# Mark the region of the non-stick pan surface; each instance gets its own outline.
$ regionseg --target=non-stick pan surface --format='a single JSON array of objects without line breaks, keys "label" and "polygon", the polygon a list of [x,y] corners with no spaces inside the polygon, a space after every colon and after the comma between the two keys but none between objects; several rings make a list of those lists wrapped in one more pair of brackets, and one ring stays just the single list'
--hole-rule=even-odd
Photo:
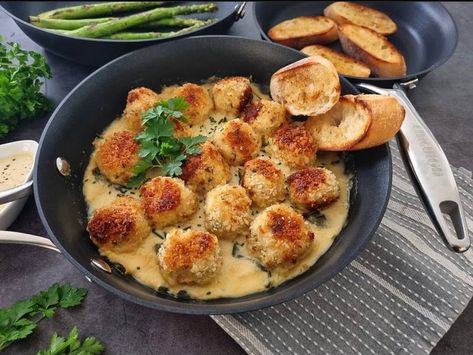
[{"label": "non-stick pan surface", "polygon": [[[185,39],[145,48],[123,56],[99,69],[79,84],[64,100],[54,112],[43,133],[38,151],[34,179],[35,198],[41,218],[49,235],[62,252],[81,272],[106,289],[130,301],[150,307],[168,311],[195,314],[211,314],[248,311],[290,300],[316,287],[336,274],[360,252],[376,230],[385,211],[391,187],[391,160],[387,145],[368,150],[353,153],[353,161],[356,173],[356,180],[348,224],[327,253],[309,270],[302,275],[273,289],[241,298],[206,301],[179,300],[157,294],[151,289],[141,285],[129,277],[104,273],[91,265],[90,259],[100,257],[95,246],[91,243],[85,230],[87,219],[86,206],[82,193],[82,177],[92,149],[92,142],[103,129],[122,112],[128,91],[134,87],[145,86],[158,90],[164,85],[188,81],[199,82],[215,75],[220,77],[234,75],[252,76],[254,82],[267,85],[272,75],[277,69],[305,57],[300,52],[272,43],[235,37],[205,36]],[[59,174],[56,168],[56,157],[64,157],[70,164],[73,173],[66,178]],[[344,94],[356,93],[356,89],[344,79],[340,79]]]},{"label": "non-stick pan surface", "polygon": [[[236,11],[242,3],[236,2],[215,2],[219,10],[213,13],[194,14],[181,17],[189,17],[203,19],[215,18],[219,20],[214,23],[193,31],[175,37],[141,40],[117,40],[74,38],[50,32],[29,24],[29,16],[38,14],[42,12],[57,8],[94,3],[85,1],[80,2],[58,1],[1,1],[0,6],[6,13],[12,17],[25,34],[38,44],[47,50],[57,55],[72,61],[94,67],[98,67],[124,54],[143,47],[192,35],[216,34],[225,32],[233,23],[236,18]],[[193,2],[179,2],[180,6]]]},{"label": "non-stick pan surface", "polygon": [[[363,78],[346,76],[349,80],[369,82],[375,85],[391,88],[395,82],[403,81],[403,82],[422,77],[448,60],[454,52],[457,44],[458,36],[457,30],[454,20],[444,6],[439,2],[377,1],[369,2],[358,1],[356,2],[384,12],[389,15],[398,26],[398,31],[394,34],[387,37],[395,45],[405,58],[407,66],[407,75],[402,77],[386,78]],[[333,2],[327,1],[265,1],[253,3],[254,18],[261,35],[266,40],[270,41],[267,33],[270,28],[281,22],[298,16],[323,15],[323,9]],[[338,41],[328,46],[341,52],[341,47]]]}]

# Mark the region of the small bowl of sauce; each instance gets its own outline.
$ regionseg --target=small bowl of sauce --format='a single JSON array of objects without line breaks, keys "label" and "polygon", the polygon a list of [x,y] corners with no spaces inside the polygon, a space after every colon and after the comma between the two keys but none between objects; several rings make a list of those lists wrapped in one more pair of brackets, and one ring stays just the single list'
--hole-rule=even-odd
[{"label": "small bowl of sauce", "polygon": [[[33,167],[38,146],[37,142],[30,140],[23,140],[0,145],[0,191],[8,190],[22,185],[31,180],[33,175]],[[0,205],[0,230],[4,230],[8,228],[18,216],[25,204],[28,197],[24,197],[17,200]]]}]

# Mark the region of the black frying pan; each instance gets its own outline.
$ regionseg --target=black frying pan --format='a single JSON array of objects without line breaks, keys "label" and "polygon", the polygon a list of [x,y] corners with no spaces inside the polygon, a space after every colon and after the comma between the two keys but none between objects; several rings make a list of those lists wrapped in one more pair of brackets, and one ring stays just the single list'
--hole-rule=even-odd
[{"label": "black frying pan", "polygon": [[[394,34],[387,37],[395,45],[405,58],[407,67],[407,76],[391,78],[362,78],[346,76],[349,80],[369,82],[375,85],[392,88],[395,82],[401,81],[405,82],[416,78],[420,79],[432,70],[438,67],[449,59],[454,52],[458,41],[458,32],[454,21],[444,6],[440,2],[370,1],[358,1],[356,2],[381,11],[389,15],[397,25],[398,31]],[[254,18],[261,35],[263,39],[271,41],[267,34],[268,30],[275,25],[285,20],[304,15],[323,15],[323,10],[333,1],[264,1],[253,3]],[[341,47],[338,41],[328,46],[341,52]]]},{"label": "black frying pan", "polygon": [[[458,189],[447,159],[441,147],[404,92],[416,87],[416,82],[448,60],[454,53],[458,39],[458,33],[455,22],[444,6],[438,2],[384,2],[380,1],[370,2],[358,2],[379,10],[390,16],[397,25],[398,31],[387,37],[405,57],[407,68],[407,76],[388,78],[365,78],[345,76],[349,80],[356,83],[359,88],[381,94],[395,96],[403,105],[406,111],[406,116],[398,136],[400,149],[407,170],[410,174],[415,187],[441,237],[449,248],[456,252],[464,252],[469,248],[470,244],[466,222],[459,196]],[[270,42],[267,32],[273,26],[285,20],[304,15],[323,15],[323,9],[333,2],[320,1],[304,2],[299,1],[275,2],[266,1],[253,3],[254,18],[262,37]],[[455,231],[450,230],[445,215],[449,215]],[[341,47],[338,41],[328,46],[340,51]],[[437,187],[442,186],[441,192]]]},{"label": "black frying pan", "polygon": [[[97,70],[78,85],[57,108],[46,126],[40,141],[34,175],[34,186],[36,203],[42,220],[50,237],[63,254],[87,277],[113,293],[138,304],[167,311],[194,314],[210,314],[248,311],[287,301],[315,288],[343,269],[364,247],[378,227],[388,202],[391,186],[391,159],[387,145],[352,153],[357,185],[353,189],[349,221],[328,252],[310,269],[302,275],[268,291],[233,299],[220,299],[208,301],[181,300],[157,294],[153,290],[117,273],[107,273],[91,265],[91,259],[100,258],[96,248],[90,241],[85,228],[87,221],[86,205],[82,193],[82,178],[91,153],[93,140],[106,126],[122,112],[128,91],[136,86],[146,86],[158,91],[163,85],[189,81],[198,82],[214,75],[220,76],[237,75],[252,76],[254,81],[267,87],[271,76],[277,69],[305,57],[300,52],[279,45],[236,37],[203,36],[179,40],[145,48],[123,56]],[[62,157],[70,163],[72,174],[67,177],[61,176],[56,167],[57,157]],[[358,92],[349,82],[341,78],[342,90],[345,94]]]},{"label": "black frying pan", "polygon": [[[28,18],[32,15],[36,15],[42,12],[57,8],[93,3],[97,1],[72,2],[68,1],[0,1],[0,7],[12,18],[25,34],[38,44],[54,54],[75,62],[93,67],[98,67],[128,52],[147,46],[163,42],[172,39],[182,38],[191,35],[217,34],[225,32],[239,17],[242,10],[242,3],[236,2],[215,2],[218,6],[218,11],[213,13],[193,14],[186,17],[203,19],[215,18],[219,20],[214,23],[190,32],[169,38],[141,40],[118,40],[96,39],[75,38],[53,33],[30,24]],[[180,5],[193,2],[179,2]]]}]

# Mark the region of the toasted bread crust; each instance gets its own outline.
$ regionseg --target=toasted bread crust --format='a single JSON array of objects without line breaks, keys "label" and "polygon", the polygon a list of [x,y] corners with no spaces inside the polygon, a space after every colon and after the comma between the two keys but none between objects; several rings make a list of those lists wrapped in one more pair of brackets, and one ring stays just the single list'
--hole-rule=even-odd
[{"label": "toasted bread crust", "polygon": [[311,44],[328,44],[338,39],[336,23],[327,17],[321,16],[302,16],[287,20],[282,22],[271,28],[268,32],[268,36],[275,42],[291,47],[299,49]]},{"label": "toasted bread crust", "polygon": [[365,27],[384,35],[389,35],[395,33],[397,30],[397,24],[388,16],[382,12],[356,3],[348,2],[335,2],[324,9],[324,15],[330,18],[339,25],[344,24],[351,24]]},{"label": "toasted bread crust", "polygon": [[310,45],[302,48],[301,52],[302,52],[308,55],[318,55],[323,57],[332,62],[336,69],[339,74],[360,77],[369,77],[371,72],[370,68],[362,62],[358,61],[351,57],[327,47],[320,45]]},{"label": "toasted bread crust", "polygon": [[339,39],[342,47],[345,53],[366,64],[371,70],[373,75],[380,77],[394,77],[406,75],[406,66],[405,59],[392,43],[388,41],[385,37],[369,29],[353,25],[339,25],[338,28]]},{"label": "toasted bread crust", "polygon": [[318,144],[320,151],[341,151],[348,150],[365,136],[371,123],[371,115],[364,105],[358,103],[343,96],[335,106],[328,112],[322,115],[309,117],[304,124],[307,130],[311,133]]},{"label": "toasted bread crust", "polygon": [[284,105],[289,113],[293,115],[308,115],[306,116],[321,114],[331,109],[338,101],[341,91],[341,87],[337,71],[332,63],[328,60],[320,56],[312,56],[298,61],[280,69],[273,74],[270,81],[270,90],[272,98],[276,101]]},{"label": "toasted bread crust", "polygon": [[364,138],[350,148],[350,150],[359,150],[374,147],[388,142],[399,131],[405,116],[405,110],[395,97],[378,95],[345,95],[346,98],[362,104],[370,112],[372,119],[368,130]]}]

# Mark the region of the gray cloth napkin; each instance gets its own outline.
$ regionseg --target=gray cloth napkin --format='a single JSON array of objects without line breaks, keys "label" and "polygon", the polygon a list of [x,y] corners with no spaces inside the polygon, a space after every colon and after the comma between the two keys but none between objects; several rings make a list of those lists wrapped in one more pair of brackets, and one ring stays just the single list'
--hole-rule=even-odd
[{"label": "gray cloth napkin", "polygon": [[[391,143],[393,158],[393,184],[391,198],[384,218],[378,230],[365,250],[339,274],[312,292],[290,302],[262,310],[233,315],[213,316],[214,320],[250,354],[336,354],[418,354],[429,353],[464,309],[473,295],[473,249],[459,255],[450,251],[444,245],[423,208],[406,173],[396,145]],[[470,236],[473,236],[473,183],[471,171],[453,168],[465,210]]]}]

